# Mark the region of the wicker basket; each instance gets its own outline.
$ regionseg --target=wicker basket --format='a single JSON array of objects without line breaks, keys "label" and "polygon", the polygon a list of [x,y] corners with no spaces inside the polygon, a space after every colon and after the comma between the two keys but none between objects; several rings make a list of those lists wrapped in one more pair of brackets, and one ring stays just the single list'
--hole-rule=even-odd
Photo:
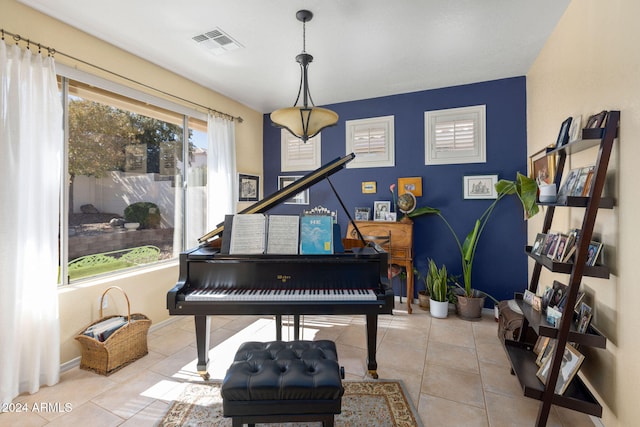
[{"label": "wicker basket", "polygon": [[[147,316],[139,313],[131,314],[130,303],[128,296],[120,287],[112,286],[105,290],[100,300],[100,319],[84,328],[75,338],[82,346],[82,352],[80,368],[92,371],[102,375],[109,375],[138,359],[148,354],[147,335],[151,322]],[[82,334],[85,330],[94,325],[110,318],[117,317],[117,315],[102,317],[102,303],[105,296],[111,289],[116,289],[122,292],[127,302],[127,323],[118,329],[103,342]]]}]

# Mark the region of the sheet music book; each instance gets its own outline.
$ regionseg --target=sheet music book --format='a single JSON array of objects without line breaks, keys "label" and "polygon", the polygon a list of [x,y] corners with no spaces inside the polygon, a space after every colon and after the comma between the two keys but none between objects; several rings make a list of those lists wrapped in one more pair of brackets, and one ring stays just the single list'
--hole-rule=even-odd
[{"label": "sheet music book", "polygon": [[267,219],[268,224],[267,247],[267,254],[298,254],[299,232],[299,216],[287,215],[269,215]]},{"label": "sheet music book", "polygon": [[264,254],[266,245],[266,218],[264,214],[241,214],[234,216],[229,251],[230,254]]},{"label": "sheet music book", "polygon": [[331,216],[327,215],[305,215],[300,218],[300,254],[333,254],[333,220]]}]

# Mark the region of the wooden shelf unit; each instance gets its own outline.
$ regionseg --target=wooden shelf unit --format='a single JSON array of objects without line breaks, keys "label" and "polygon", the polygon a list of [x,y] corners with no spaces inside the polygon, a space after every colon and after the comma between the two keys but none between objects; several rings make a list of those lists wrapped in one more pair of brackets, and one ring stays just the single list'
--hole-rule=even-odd
[{"label": "wooden shelf unit", "polygon": [[[578,375],[574,376],[566,391],[561,395],[555,394],[555,385],[557,381],[565,347],[569,342],[599,348],[606,348],[606,339],[593,325],[583,334],[576,332],[574,324],[575,306],[579,289],[584,276],[608,279],[610,274],[609,267],[602,265],[590,266],[586,265],[589,244],[592,239],[594,226],[599,209],[612,209],[615,205],[615,199],[602,196],[611,150],[617,137],[621,111],[609,111],[606,124],[603,129],[583,129],[583,138],[560,147],[547,150],[547,155],[554,153],[558,157],[555,181],[556,187],[560,187],[563,172],[568,155],[597,147],[598,153],[591,186],[588,197],[569,197],[560,203],[540,204],[548,207],[541,233],[549,233],[556,208],[572,207],[585,208],[580,235],[576,244],[576,251],[572,263],[563,263],[554,261],[547,257],[532,254],[530,245],[526,247],[524,252],[535,261],[528,290],[535,293],[538,289],[542,267],[554,273],[569,274],[569,279],[565,304],[559,327],[555,327],[548,323],[544,315],[522,301],[522,296],[516,296],[516,301],[523,314],[523,323],[518,341],[505,340],[504,346],[513,370],[524,390],[524,395],[542,401],[535,426],[542,427],[546,425],[552,404],[600,417],[602,413],[602,407]],[[533,330],[537,336],[545,336],[557,339],[547,380],[549,386],[545,386],[536,376],[538,368],[532,342],[526,342],[529,330]]]}]

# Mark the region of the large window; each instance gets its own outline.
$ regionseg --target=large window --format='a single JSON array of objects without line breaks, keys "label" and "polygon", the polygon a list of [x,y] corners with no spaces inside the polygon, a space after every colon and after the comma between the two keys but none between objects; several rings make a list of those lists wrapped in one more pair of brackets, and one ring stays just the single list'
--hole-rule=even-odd
[{"label": "large window", "polygon": [[[206,121],[137,99],[74,80],[60,78],[64,98],[68,142],[67,167],[68,187],[65,192],[64,202],[67,213],[66,245],[61,251],[61,265],[66,275],[63,283],[147,265],[176,257],[187,246],[195,246],[197,237],[205,233],[204,226],[206,222]],[[183,185],[185,178],[190,186]]]}]

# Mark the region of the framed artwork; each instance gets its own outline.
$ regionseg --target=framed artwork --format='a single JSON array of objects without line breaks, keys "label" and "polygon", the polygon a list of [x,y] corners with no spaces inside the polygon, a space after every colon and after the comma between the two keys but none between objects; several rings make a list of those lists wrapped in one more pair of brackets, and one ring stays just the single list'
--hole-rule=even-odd
[{"label": "framed artwork", "polygon": [[376,182],[374,181],[368,181],[366,182],[362,182],[362,193],[365,194],[375,194],[377,190],[376,187]]},{"label": "framed artwork", "polygon": [[389,201],[374,201],[374,221],[386,221],[390,212],[391,202]]},{"label": "framed artwork", "polygon": [[578,321],[576,328],[578,333],[582,334],[586,332],[589,326],[592,316],[592,310],[590,306],[583,302],[581,302],[580,307],[579,315],[577,319]]},{"label": "framed artwork", "polygon": [[550,184],[554,183],[556,171],[556,153],[547,154],[547,150],[552,147],[546,147],[529,156],[529,165],[530,172],[529,177],[536,180],[540,184]]},{"label": "framed artwork", "polygon": [[260,177],[256,175],[251,175],[239,173],[238,176],[238,193],[239,191],[238,201],[259,201],[259,185]]},{"label": "framed artwork", "polygon": [[594,115],[590,116],[587,122],[586,128],[600,128],[604,122],[605,119],[607,114],[607,111],[601,111],[601,112]]},{"label": "framed artwork", "polygon": [[568,117],[561,125],[561,126],[556,143],[555,147],[558,148],[566,144],[569,140],[569,131],[571,126],[572,118],[573,117]]},{"label": "framed artwork", "polygon": [[578,116],[574,116],[572,119],[571,124],[569,131],[569,142],[572,142],[578,140],[581,136],[580,132],[582,123],[582,117],[583,116],[579,115]]},{"label": "framed artwork", "polygon": [[[309,189],[307,189],[298,193],[294,196],[286,200],[283,204],[288,204],[309,205]],[[302,177],[303,176],[278,176],[278,189],[280,190],[285,187],[289,185]]]},{"label": "framed artwork", "polygon": [[355,220],[358,221],[369,221],[370,219],[370,211],[371,209],[367,207],[356,207],[355,210]]},{"label": "framed artwork", "polygon": [[414,196],[418,197],[422,196],[422,177],[407,177],[403,178],[398,178],[398,194],[399,196],[407,192],[411,192]]},{"label": "framed artwork", "polygon": [[[559,371],[555,389],[555,394],[563,394],[579,369],[585,357],[576,349],[572,345],[567,345],[564,350],[561,366]],[[551,364],[553,358],[549,356],[546,357],[536,375],[544,384],[546,384]]]},{"label": "framed artwork", "polygon": [[538,346],[538,356],[535,363],[539,366],[541,366],[548,355],[552,353],[553,349],[555,346],[555,340],[548,337],[543,337],[540,344],[536,343],[536,346]]},{"label": "framed artwork", "polygon": [[497,192],[494,185],[498,182],[498,175],[477,175],[475,176],[464,176],[464,199],[497,199]]}]

